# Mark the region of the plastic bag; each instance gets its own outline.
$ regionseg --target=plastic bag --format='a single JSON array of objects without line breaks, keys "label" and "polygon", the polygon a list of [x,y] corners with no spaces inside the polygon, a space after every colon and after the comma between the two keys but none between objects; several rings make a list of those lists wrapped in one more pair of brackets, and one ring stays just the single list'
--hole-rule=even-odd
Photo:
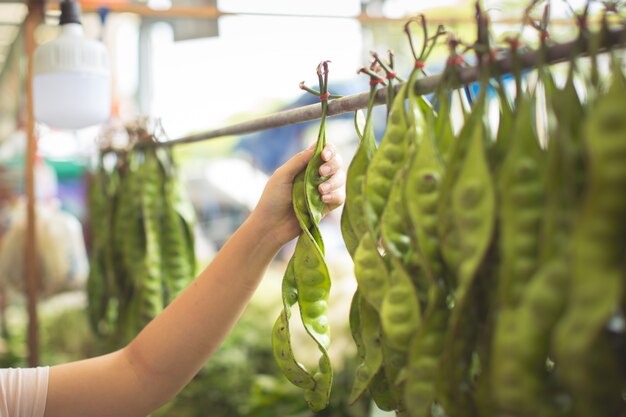
[{"label": "plastic bag", "polygon": [[[87,254],[84,241],[82,225],[74,216],[61,210],[57,204],[36,205],[36,231],[38,272],[40,296],[47,297],[65,291],[84,288],[89,270]],[[26,236],[26,206],[23,201],[11,209],[9,228],[0,246],[0,286],[10,290],[23,291],[24,287],[24,248]]]}]

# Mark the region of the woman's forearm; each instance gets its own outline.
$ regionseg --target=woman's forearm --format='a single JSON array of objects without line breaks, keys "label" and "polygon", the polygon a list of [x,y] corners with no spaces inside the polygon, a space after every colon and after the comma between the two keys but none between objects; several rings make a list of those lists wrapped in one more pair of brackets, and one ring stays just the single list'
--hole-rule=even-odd
[{"label": "woman's forearm", "polygon": [[148,378],[146,382],[152,384],[159,380],[158,386],[151,386],[158,398],[172,396],[181,389],[216,350],[240,316],[266,271],[268,266],[280,248],[271,238],[261,221],[252,215],[226,243],[211,263],[184,292],[180,295],[127,346],[126,352],[140,374]]},{"label": "woman's forearm", "polygon": [[105,416],[144,416],[172,398],[189,382],[219,345],[240,316],[281,245],[272,238],[272,232],[264,227],[263,219],[253,214],[226,243],[210,264],[164,311],[145,327],[127,347],[109,355],[51,368],[48,401],[46,417],[74,415]]},{"label": "woman's forearm", "polygon": [[142,373],[151,380],[155,378],[164,383],[162,394],[171,394],[187,383],[218,347],[240,316],[266,271],[269,264],[280,248],[263,226],[262,221],[252,215],[226,243],[208,267],[197,277],[195,281],[170,304],[163,313],[150,323],[126,349],[129,356],[139,367]]}]

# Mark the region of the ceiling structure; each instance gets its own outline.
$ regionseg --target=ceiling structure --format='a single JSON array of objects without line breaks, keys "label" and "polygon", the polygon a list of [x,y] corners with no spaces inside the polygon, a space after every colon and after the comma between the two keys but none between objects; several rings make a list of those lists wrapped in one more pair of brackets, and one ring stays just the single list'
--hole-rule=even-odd
[{"label": "ceiling structure", "polygon": [[0,3],[0,69],[4,67],[4,64],[9,55],[10,49],[14,42],[20,30],[20,27],[27,13],[27,7],[25,2],[6,1],[2,0]]}]

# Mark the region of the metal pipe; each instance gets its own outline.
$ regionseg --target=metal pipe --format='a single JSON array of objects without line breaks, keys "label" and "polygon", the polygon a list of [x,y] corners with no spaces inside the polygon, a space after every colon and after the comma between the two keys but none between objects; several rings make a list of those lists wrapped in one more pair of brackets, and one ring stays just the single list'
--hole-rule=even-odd
[{"label": "metal pipe", "polygon": [[[161,146],[171,146],[202,141],[232,135],[240,135],[315,120],[321,118],[321,104],[312,104],[235,124],[221,128],[168,141],[156,142]],[[583,55],[589,52],[589,46],[586,42],[574,41],[552,45],[547,48],[546,62],[550,64],[558,63],[570,59],[572,54],[578,51],[578,55]],[[367,108],[369,91],[331,100],[328,107],[328,117]],[[443,74],[438,74],[418,80],[415,87],[417,95],[429,94],[435,91],[442,80]],[[479,77],[479,69],[476,65],[460,69],[459,82],[450,88],[456,88],[477,81]],[[611,30],[604,39],[602,46],[603,50],[624,42],[626,35],[626,29]],[[494,76],[510,73],[513,69],[513,60],[510,56],[493,62]],[[530,51],[520,54],[522,68],[531,68],[536,67],[539,61],[539,51]],[[386,102],[387,88],[381,88],[376,95],[376,106]],[[400,89],[402,84],[397,84],[396,88]]]}]

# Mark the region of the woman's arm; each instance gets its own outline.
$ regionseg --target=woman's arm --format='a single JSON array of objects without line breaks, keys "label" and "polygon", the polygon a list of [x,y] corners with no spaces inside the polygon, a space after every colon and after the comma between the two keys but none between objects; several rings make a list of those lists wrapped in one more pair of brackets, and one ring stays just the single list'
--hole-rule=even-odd
[{"label": "woman's arm", "polygon": [[[291,206],[291,186],[293,179],[306,165],[312,154],[312,149],[307,149],[292,158],[272,175],[257,206],[251,215],[226,243],[211,263],[163,312],[147,325],[127,347],[107,355],[52,367],[50,371],[47,403],[45,417],[90,416],[136,416],[143,417],[171,399],[189,382],[220,344],[240,316],[275,255],[284,244],[296,237],[300,230]],[[329,169],[332,176],[319,190],[330,210],[343,203],[345,176],[341,168],[341,160],[332,147],[328,146],[322,156],[327,162],[320,168],[322,176],[330,174],[321,170]]]}]

